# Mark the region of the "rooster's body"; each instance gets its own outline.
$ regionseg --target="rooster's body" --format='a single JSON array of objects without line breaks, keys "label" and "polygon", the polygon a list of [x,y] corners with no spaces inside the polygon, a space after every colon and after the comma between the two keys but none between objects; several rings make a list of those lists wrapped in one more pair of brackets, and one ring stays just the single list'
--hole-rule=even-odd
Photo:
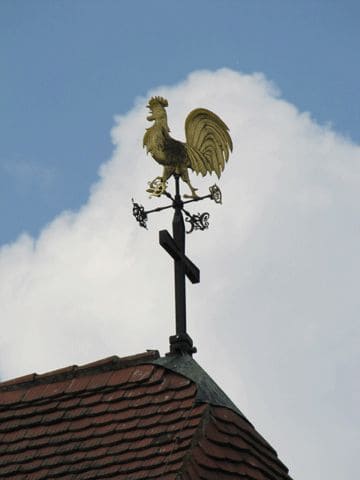
[{"label": "rooster's body", "polygon": [[196,197],[196,189],[191,185],[188,172],[189,168],[198,174],[200,173],[204,176],[208,173],[215,172],[219,178],[232,149],[232,142],[226,125],[217,115],[207,109],[199,108],[194,110],[188,115],[185,124],[186,143],[175,140],[169,134],[170,130],[167,121],[167,116],[165,108],[169,104],[163,97],[152,97],[149,102],[148,107],[152,113],[146,119],[155,123],[145,132],[143,143],[147,150],[157,162],[163,166],[163,174],[160,178],[164,191],[167,180],[174,174],[178,174],[191,190],[192,197]]}]

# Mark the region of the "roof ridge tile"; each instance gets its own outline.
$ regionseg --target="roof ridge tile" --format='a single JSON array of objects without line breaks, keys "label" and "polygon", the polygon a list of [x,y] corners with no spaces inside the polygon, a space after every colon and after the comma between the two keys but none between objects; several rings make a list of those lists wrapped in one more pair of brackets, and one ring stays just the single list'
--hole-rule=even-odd
[{"label": "roof ridge tile", "polygon": [[160,357],[158,350],[150,350],[143,353],[124,357],[113,355],[100,360],[79,366],[75,365],[53,370],[39,374],[37,373],[33,373],[0,382],[0,392],[10,390],[14,388],[22,388],[26,387],[31,383],[38,382],[42,383],[47,380],[59,381],[62,379],[72,379],[74,374],[85,375],[90,374],[98,370],[100,372],[109,370],[112,367],[117,367],[116,370],[141,364],[151,363]]}]

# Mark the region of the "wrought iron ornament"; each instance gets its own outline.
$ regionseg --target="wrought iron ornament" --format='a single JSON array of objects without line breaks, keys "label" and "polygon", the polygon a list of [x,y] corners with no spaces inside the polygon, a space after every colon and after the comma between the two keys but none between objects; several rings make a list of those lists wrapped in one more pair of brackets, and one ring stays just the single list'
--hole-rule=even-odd
[{"label": "wrought iron ornament", "polygon": [[[185,215],[185,221],[190,223],[190,229],[185,233],[191,233],[195,230],[199,230],[203,231],[209,227],[209,222],[208,222],[210,215],[208,212],[193,214],[184,209],[184,204],[200,201],[208,198],[219,204],[222,203],[222,197],[220,189],[217,185],[214,185],[209,188],[210,194],[185,201],[180,201],[178,206]],[[172,204],[145,211],[144,206],[135,202],[132,198],[133,208],[133,215],[141,227],[147,228],[148,215],[151,213],[158,212],[171,208],[175,208],[175,199],[171,194],[166,191],[162,193],[172,200]],[[174,175],[175,179],[179,179],[179,175]]]},{"label": "wrought iron ornament", "polygon": [[194,230],[200,230],[202,231],[208,228],[209,226],[208,220],[210,215],[206,212],[201,214],[200,213],[193,215],[192,215],[187,212],[186,213],[185,221],[189,223],[190,223],[190,230],[185,233],[190,233]]},{"label": "wrought iron ornament", "polygon": [[[173,236],[166,230],[160,230],[159,235],[159,243],[167,251],[174,261],[175,292],[176,335],[170,337],[170,354],[187,353],[191,355],[197,351],[186,329],[186,296],[185,281],[186,277],[193,283],[200,283],[200,271],[185,254],[185,228],[184,217],[190,228],[186,233],[191,233],[195,230],[203,231],[209,227],[209,212],[193,214],[185,210],[184,205],[209,198],[218,204],[222,204],[222,195],[219,187],[215,184],[209,188],[209,195],[198,196],[197,189],[192,186],[189,177],[188,169],[204,176],[208,173],[214,172],[219,178],[229,157],[229,153],[232,149],[232,142],[226,125],[217,115],[207,109],[199,108],[191,111],[185,122],[186,144],[170,137],[166,111],[168,104],[167,100],[161,97],[152,97],[147,106],[150,110],[150,114],[146,119],[155,123],[145,131],[143,145],[156,161],[163,166],[163,174],[148,183],[147,191],[151,197],[165,196],[171,200],[171,204],[165,206],[147,210],[132,199],[133,207],[133,214],[140,226],[147,228],[148,214],[174,208],[174,215],[172,225]],[[184,201],[180,194],[180,180],[184,181],[190,189],[192,195],[183,195]],[[170,194],[167,190],[169,177],[175,177],[175,195]]]},{"label": "wrought iron ornament", "polygon": [[143,206],[138,204],[137,202],[136,204],[132,198],[133,208],[133,214],[137,221],[138,221],[139,225],[145,228],[147,228],[146,221],[147,223],[147,214],[145,211]]}]

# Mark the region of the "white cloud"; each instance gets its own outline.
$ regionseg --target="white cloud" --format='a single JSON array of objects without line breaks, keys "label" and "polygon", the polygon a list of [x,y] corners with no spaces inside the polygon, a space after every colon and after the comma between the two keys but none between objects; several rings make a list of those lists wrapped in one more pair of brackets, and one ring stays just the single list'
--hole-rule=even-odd
[{"label": "white cloud", "polygon": [[[197,358],[279,452],[294,477],[311,480],[355,477],[357,472],[354,463],[360,438],[358,407],[360,392],[357,380],[359,364],[358,288],[359,262],[360,147],[313,120],[282,99],[276,89],[261,75],[242,75],[225,69],[215,72],[195,72],[179,85],[162,87],[148,93],[167,96],[169,124],[174,138],[184,139],[183,122],[190,109],[203,106],[217,112],[230,127],[235,148],[220,182],[224,197],[223,207],[208,203],[196,204],[192,210],[210,210],[211,230],[188,237],[188,253],[201,269],[202,283],[188,288],[189,330],[199,350]],[[78,213],[65,212],[44,229],[37,240],[24,236],[0,250],[0,300],[3,331],[0,346],[1,371],[3,378],[94,360],[111,354],[126,355],[154,347],[167,352],[167,338],[174,331],[172,264],[157,243],[158,229],[171,227],[171,215],[165,212],[149,217],[149,232],[139,228],[131,216],[131,196],[148,207],[165,201],[148,200],[145,191],[148,182],[162,170],[142,149],[142,137],[146,124],[145,98],[139,98],[131,112],[118,118],[112,133],[115,149],[112,159],[101,168],[99,181],[92,189],[88,202]],[[195,177],[193,182],[205,193],[215,179]]]}]

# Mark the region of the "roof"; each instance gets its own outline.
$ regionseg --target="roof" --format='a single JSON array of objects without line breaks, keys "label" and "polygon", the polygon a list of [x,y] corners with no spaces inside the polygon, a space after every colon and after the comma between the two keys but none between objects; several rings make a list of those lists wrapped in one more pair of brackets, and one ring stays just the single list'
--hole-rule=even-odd
[{"label": "roof", "polygon": [[78,480],[112,479],[127,480],[156,479],[167,480],[224,479],[271,480],[290,479],[287,468],[280,462],[275,451],[213,381],[189,355],[177,355],[161,358],[156,350],[126,358],[113,357],[79,367],[74,366],[40,375],[35,374],[0,383],[0,478],[16,480],[50,480],[55,479]]}]

